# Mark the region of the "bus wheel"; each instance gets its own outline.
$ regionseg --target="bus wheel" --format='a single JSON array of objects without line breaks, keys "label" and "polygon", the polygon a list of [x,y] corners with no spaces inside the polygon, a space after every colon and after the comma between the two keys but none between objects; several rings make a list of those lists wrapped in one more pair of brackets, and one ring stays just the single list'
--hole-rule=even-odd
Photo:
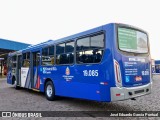
[{"label": "bus wheel", "polygon": [[55,100],[55,92],[53,84],[51,81],[48,81],[45,86],[45,95],[47,99],[47,100],[51,101]]}]

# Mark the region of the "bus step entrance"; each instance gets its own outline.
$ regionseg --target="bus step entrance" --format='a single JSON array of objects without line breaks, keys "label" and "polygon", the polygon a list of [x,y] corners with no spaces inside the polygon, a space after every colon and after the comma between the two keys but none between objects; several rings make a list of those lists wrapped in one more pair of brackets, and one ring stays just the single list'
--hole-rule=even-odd
[{"label": "bus step entrance", "polygon": [[40,90],[32,88],[33,91],[40,92]]}]

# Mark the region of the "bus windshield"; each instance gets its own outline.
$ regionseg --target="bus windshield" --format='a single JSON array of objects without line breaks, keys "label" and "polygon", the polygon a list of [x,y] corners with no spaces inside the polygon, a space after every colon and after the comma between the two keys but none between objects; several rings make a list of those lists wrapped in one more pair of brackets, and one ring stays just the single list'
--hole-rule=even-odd
[{"label": "bus windshield", "polygon": [[119,49],[123,51],[137,53],[148,53],[148,43],[147,34],[145,33],[134,29],[122,27],[118,27],[118,41]]}]

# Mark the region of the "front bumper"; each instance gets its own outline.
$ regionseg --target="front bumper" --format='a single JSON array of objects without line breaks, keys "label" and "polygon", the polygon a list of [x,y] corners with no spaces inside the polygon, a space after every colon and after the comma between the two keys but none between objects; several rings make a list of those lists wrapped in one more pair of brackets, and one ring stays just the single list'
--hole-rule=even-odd
[{"label": "front bumper", "polygon": [[152,93],[151,92],[151,89],[152,83],[149,83],[149,84],[141,86],[135,87],[129,87],[131,88],[123,87],[119,88],[121,87],[111,87],[111,101],[117,101],[122,100],[129,99],[141,96],[148,94]]}]

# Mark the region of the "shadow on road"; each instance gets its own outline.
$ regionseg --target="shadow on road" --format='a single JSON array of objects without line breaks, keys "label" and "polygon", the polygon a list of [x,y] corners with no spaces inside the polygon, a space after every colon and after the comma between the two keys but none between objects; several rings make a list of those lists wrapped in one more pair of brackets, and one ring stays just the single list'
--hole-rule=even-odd
[{"label": "shadow on road", "polygon": [[[20,92],[22,92],[22,94],[30,94],[30,95],[35,97],[39,97],[39,99],[43,99],[43,102],[47,104],[50,104],[52,107],[52,103],[57,104],[64,105],[68,106],[68,109],[71,110],[72,110],[73,107],[77,109],[78,111],[83,109],[85,111],[89,111],[87,110],[92,111],[133,111],[133,109],[129,106],[126,104],[124,104],[124,101],[114,102],[106,103],[108,102],[100,102],[88,100],[82,99],[73,98],[63,97],[59,97],[59,95],[55,101],[48,101],[45,97],[44,93],[40,92],[38,92],[31,90],[23,88],[19,88],[21,89],[15,91]],[[12,90],[12,91],[16,89],[14,87],[10,87],[8,88]],[[132,100],[128,100],[126,101],[130,101]],[[42,103],[42,100],[41,101]]]}]

